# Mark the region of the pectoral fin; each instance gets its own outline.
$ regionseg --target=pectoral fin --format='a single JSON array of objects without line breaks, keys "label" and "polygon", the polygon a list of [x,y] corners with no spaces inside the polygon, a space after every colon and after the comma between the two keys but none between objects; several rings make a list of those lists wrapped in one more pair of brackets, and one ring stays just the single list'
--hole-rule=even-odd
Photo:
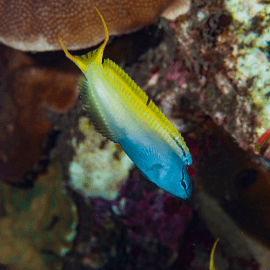
[{"label": "pectoral fin", "polygon": [[137,155],[136,160],[139,160],[140,166],[136,165],[139,167],[144,170],[149,171],[158,170],[162,168],[166,163],[166,162],[160,153],[159,149],[155,146],[151,146],[149,147],[140,149],[138,152],[133,154],[136,155]]}]

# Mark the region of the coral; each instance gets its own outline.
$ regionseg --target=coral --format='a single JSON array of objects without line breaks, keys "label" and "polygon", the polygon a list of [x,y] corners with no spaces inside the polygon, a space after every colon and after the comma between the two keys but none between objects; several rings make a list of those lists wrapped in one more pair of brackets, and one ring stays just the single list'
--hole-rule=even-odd
[{"label": "coral", "polygon": [[[104,264],[109,263],[110,259],[117,257],[119,250],[119,245],[125,245],[125,239],[121,239],[121,235],[124,229],[123,226],[119,226],[119,224],[110,218],[104,218],[102,223],[96,223],[92,215],[89,215],[89,211],[85,211],[85,215],[89,217],[87,223],[81,223],[89,226],[84,226],[83,230],[79,232],[82,237],[78,236],[78,240],[75,247],[79,255],[81,264],[85,267],[90,267],[94,269],[100,269]],[[74,269],[79,269],[79,266],[71,268]],[[75,256],[72,254],[71,256],[77,257],[75,252]]]},{"label": "coral", "polygon": [[169,20],[174,20],[179,16],[184,14],[188,12],[190,8],[191,2],[190,0],[174,0],[167,8],[162,14],[162,16]]},{"label": "coral", "polygon": [[178,80],[178,86],[181,87],[182,87],[182,85],[186,83],[186,81],[185,76],[188,75],[188,71],[186,70],[182,72],[179,72],[180,65],[178,61],[172,63],[171,64],[168,68],[168,71],[166,77],[162,82],[162,86],[164,86],[164,88],[167,84],[167,80]]},{"label": "coral", "polygon": [[78,222],[77,209],[71,198],[60,187],[60,183],[62,179],[61,172],[58,165],[50,167],[48,173],[41,175],[35,183],[35,187],[31,189],[26,190],[15,188],[0,182],[1,187],[2,207],[4,215],[0,219],[0,263],[13,266],[17,269],[41,270],[50,269],[61,269],[62,265],[61,258],[69,252],[72,246],[72,243],[76,235],[76,227]]},{"label": "coral", "polygon": [[189,205],[183,205],[179,199],[164,191],[156,188],[155,191],[144,191],[141,181],[133,179],[128,179],[120,189],[118,199],[110,201],[99,198],[92,200],[91,206],[90,215],[84,209],[82,224],[86,224],[83,230],[82,237],[78,236],[75,250],[77,250],[82,258],[82,264],[94,268],[98,268],[102,266],[106,263],[111,267],[115,264],[128,268],[129,263],[137,265],[134,269],[138,269],[144,265],[156,265],[155,269],[160,269],[159,264],[168,265],[172,264],[178,257],[178,247],[182,242],[182,238],[187,226],[193,215],[193,208]]},{"label": "coral", "polygon": [[[270,6],[269,1],[245,1],[237,0],[219,1],[215,0],[203,1],[195,0],[192,4],[190,11],[184,18],[180,18],[174,23],[168,25],[174,29],[174,34],[178,42],[178,48],[173,62],[168,67],[166,74],[160,72],[156,87],[166,87],[168,94],[171,90],[171,104],[175,105],[168,109],[177,109],[177,104],[183,109],[182,104],[189,104],[187,114],[196,106],[233,136],[237,142],[243,149],[252,151],[258,155],[257,141],[270,127],[269,109],[270,71],[269,52],[270,30]],[[162,107],[167,96],[161,94],[160,103]],[[269,157],[268,150],[260,153],[265,157]],[[191,114],[187,119],[193,119]]]},{"label": "coral", "polygon": [[16,51],[1,45],[1,75],[0,79],[1,83],[0,93],[1,97],[0,116],[0,178],[6,181],[17,181],[29,171],[38,163],[41,153],[41,144],[52,128],[52,124],[46,118],[45,112],[49,109],[59,113],[62,113],[73,107],[77,100],[78,94],[76,83],[76,74],[69,72],[59,71],[56,69],[38,66],[32,57],[24,53]]},{"label": "coral", "polygon": [[71,181],[70,182],[71,187],[87,197],[101,197],[105,199],[112,200],[116,199],[120,188],[129,174],[129,170],[133,166],[133,162],[129,158],[124,152],[119,145],[107,140],[100,134],[96,132],[93,125],[89,121],[87,117],[80,117],[78,129],[85,135],[85,140],[78,145],[75,138],[72,143],[76,152],[76,154],[69,168]]},{"label": "coral", "polygon": [[[129,179],[122,187],[120,191],[119,198],[111,204],[113,210],[119,217],[122,223],[128,227],[130,236],[135,240],[146,242],[151,241],[154,239],[158,240],[165,245],[169,246],[172,251],[176,251],[179,246],[180,240],[185,231],[187,223],[191,220],[193,209],[191,205],[182,205],[177,198],[167,192],[162,190],[156,191],[142,191],[141,197],[137,200],[129,196],[129,195],[142,189],[139,181]],[[97,199],[95,202],[95,208],[96,214],[95,218],[101,225],[102,221],[101,217],[105,217],[110,206],[103,201]]]},{"label": "coral", "polygon": [[13,0],[7,1],[0,1],[0,21],[1,25],[0,34],[0,41],[7,45],[19,50],[30,51],[43,51],[60,49],[60,45],[58,41],[58,35],[61,36],[68,49],[80,49],[96,45],[104,38],[102,26],[94,7],[98,8],[106,21],[108,22],[110,35],[118,35],[135,31],[151,23],[165,10],[164,16],[173,20],[178,15],[186,13],[189,9],[190,4],[190,0],[134,0],[126,1],[118,0],[98,1],[88,0],[80,1],[72,0],[68,2],[64,0],[53,0],[46,2],[31,0],[20,2]]},{"label": "coral", "polygon": [[[155,265],[154,269],[160,269],[160,265],[171,265],[178,257],[178,248],[181,243],[187,226],[193,215],[193,207],[190,205],[183,205],[179,199],[164,191],[156,188],[155,191],[145,191],[141,181],[133,179],[128,179],[121,188],[117,199],[110,201],[99,198],[93,199],[87,208],[83,207],[81,215],[83,227],[80,231],[76,243],[75,251],[83,259],[79,261],[77,267],[82,264],[86,267],[99,268],[107,263],[109,268],[115,264],[128,268],[130,263],[135,266],[130,269],[141,269],[143,265]],[[145,269],[151,269],[147,267]]]},{"label": "coral", "polygon": [[260,123],[255,130],[259,138],[270,126],[270,118],[269,114],[270,108],[269,104],[270,82],[270,66],[269,53],[270,31],[270,3],[266,3],[262,4],[258,1],[248,1],[243,5],[242,1],[238,0],[230,1],[226,1],[226,7],[232,15],[233,19],[232,25],[230,27],[237,39],[233,54],[237,59],[236,71],[233,75],[236,79],[238,84],[244,87],[246,86],[248,91],[251,95],[252,101],[256,106],[255,109],[259,114],[258,119]]}]

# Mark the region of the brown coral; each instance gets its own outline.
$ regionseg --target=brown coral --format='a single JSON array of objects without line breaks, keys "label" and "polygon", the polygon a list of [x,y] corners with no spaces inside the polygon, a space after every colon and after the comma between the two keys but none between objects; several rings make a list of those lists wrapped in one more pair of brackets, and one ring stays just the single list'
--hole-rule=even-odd
[{"label": "brown coral", "polygon": [[31,169],[39,160],[41,152],[41,144],[43,140],[52,128],[51,123],[45,118],[45,109],[51,109],[57,112],[65,112],[75,104],[78,94],[76,83],[76,74],[66,73],[50,68],[44,68],[37,66],[33,59],[24,53],[17,52],[2,45],[1,50],[2,54],[0,63],[2,72],[0,77],[1,85],[0,94],[1,98],[0,115],[0,178],[6,181],[15,181],[20,178]]},{"label": "brown coral", "polygon": [[162,14],[162,16],[169,20],[174,20],[179,16],[184,14],[188,12],[190,8],[190,4],[191,4],[189,0],[173,0],[168,7]]},{"label": "brown coral", "polygon": [[171,18],[173,13],[180,14],[186,12],[189,8],[189,0],[141,0],[125,1],[119,0],[97,1],[90,0],[74,1],[40,1],[32,0],[24,1],[10,0],[8,1],[0,0],[0,21],[1,25],[0,32],[0,41],[14,48],[27,51],[43,51],[60,49],[60,45],[58,41],[58,34],[62,37],[68,49],[76,49],[89,47],[97,44],[104,38],[104,30],[101,22],[94,8],[97,7],[100,11],[107,23],[110,35],[118,35],[131,32],[143,27],[152,22],[168,7],[172,4],[172,8],[165,15]]}]

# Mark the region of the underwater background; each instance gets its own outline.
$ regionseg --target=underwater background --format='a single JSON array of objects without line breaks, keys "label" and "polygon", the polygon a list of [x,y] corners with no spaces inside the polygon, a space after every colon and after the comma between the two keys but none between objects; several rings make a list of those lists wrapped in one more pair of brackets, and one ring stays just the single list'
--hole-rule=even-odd
[{"label": "underwater background", "polygon": [[[214,255],[216,269],[270,269],[270,102],[270,2],[257,0],[130,1],[128,5],[123,1],[71,1],[64,3],[53,1],[25,1],[25,5],[12,1],[0,1],[0,117],[0,190],[1,196],[0,219],[0,269],[48,270],[68,269],[129,269],[208,270],[211,250],[216,239],[220,238]],[[67,39],[67,47],[73,55],[82,55],[96,48],[104,37],[101,21],[94,13],[93,5],[100,10],[108,26],[111,37],[103,55],[118,64],[149,96],[183,136],[192,156],[193,164],[187,168],[194,187],[192,199],[184,201],[159,188],[144,177],[118,144],[114,144],[96,131],[83,108],[76,79],[82,75],[78,68],[65,57],[58,42],[58,33]]]}]

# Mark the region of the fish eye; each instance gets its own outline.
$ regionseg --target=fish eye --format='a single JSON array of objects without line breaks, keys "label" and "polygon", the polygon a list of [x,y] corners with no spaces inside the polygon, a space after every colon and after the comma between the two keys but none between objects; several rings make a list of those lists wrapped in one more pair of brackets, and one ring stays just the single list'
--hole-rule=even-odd
[{"label": "fish eye", "polygon": [[182,180],[181,179],[181,184],[186,191],[187,187],[186,183]]}]

